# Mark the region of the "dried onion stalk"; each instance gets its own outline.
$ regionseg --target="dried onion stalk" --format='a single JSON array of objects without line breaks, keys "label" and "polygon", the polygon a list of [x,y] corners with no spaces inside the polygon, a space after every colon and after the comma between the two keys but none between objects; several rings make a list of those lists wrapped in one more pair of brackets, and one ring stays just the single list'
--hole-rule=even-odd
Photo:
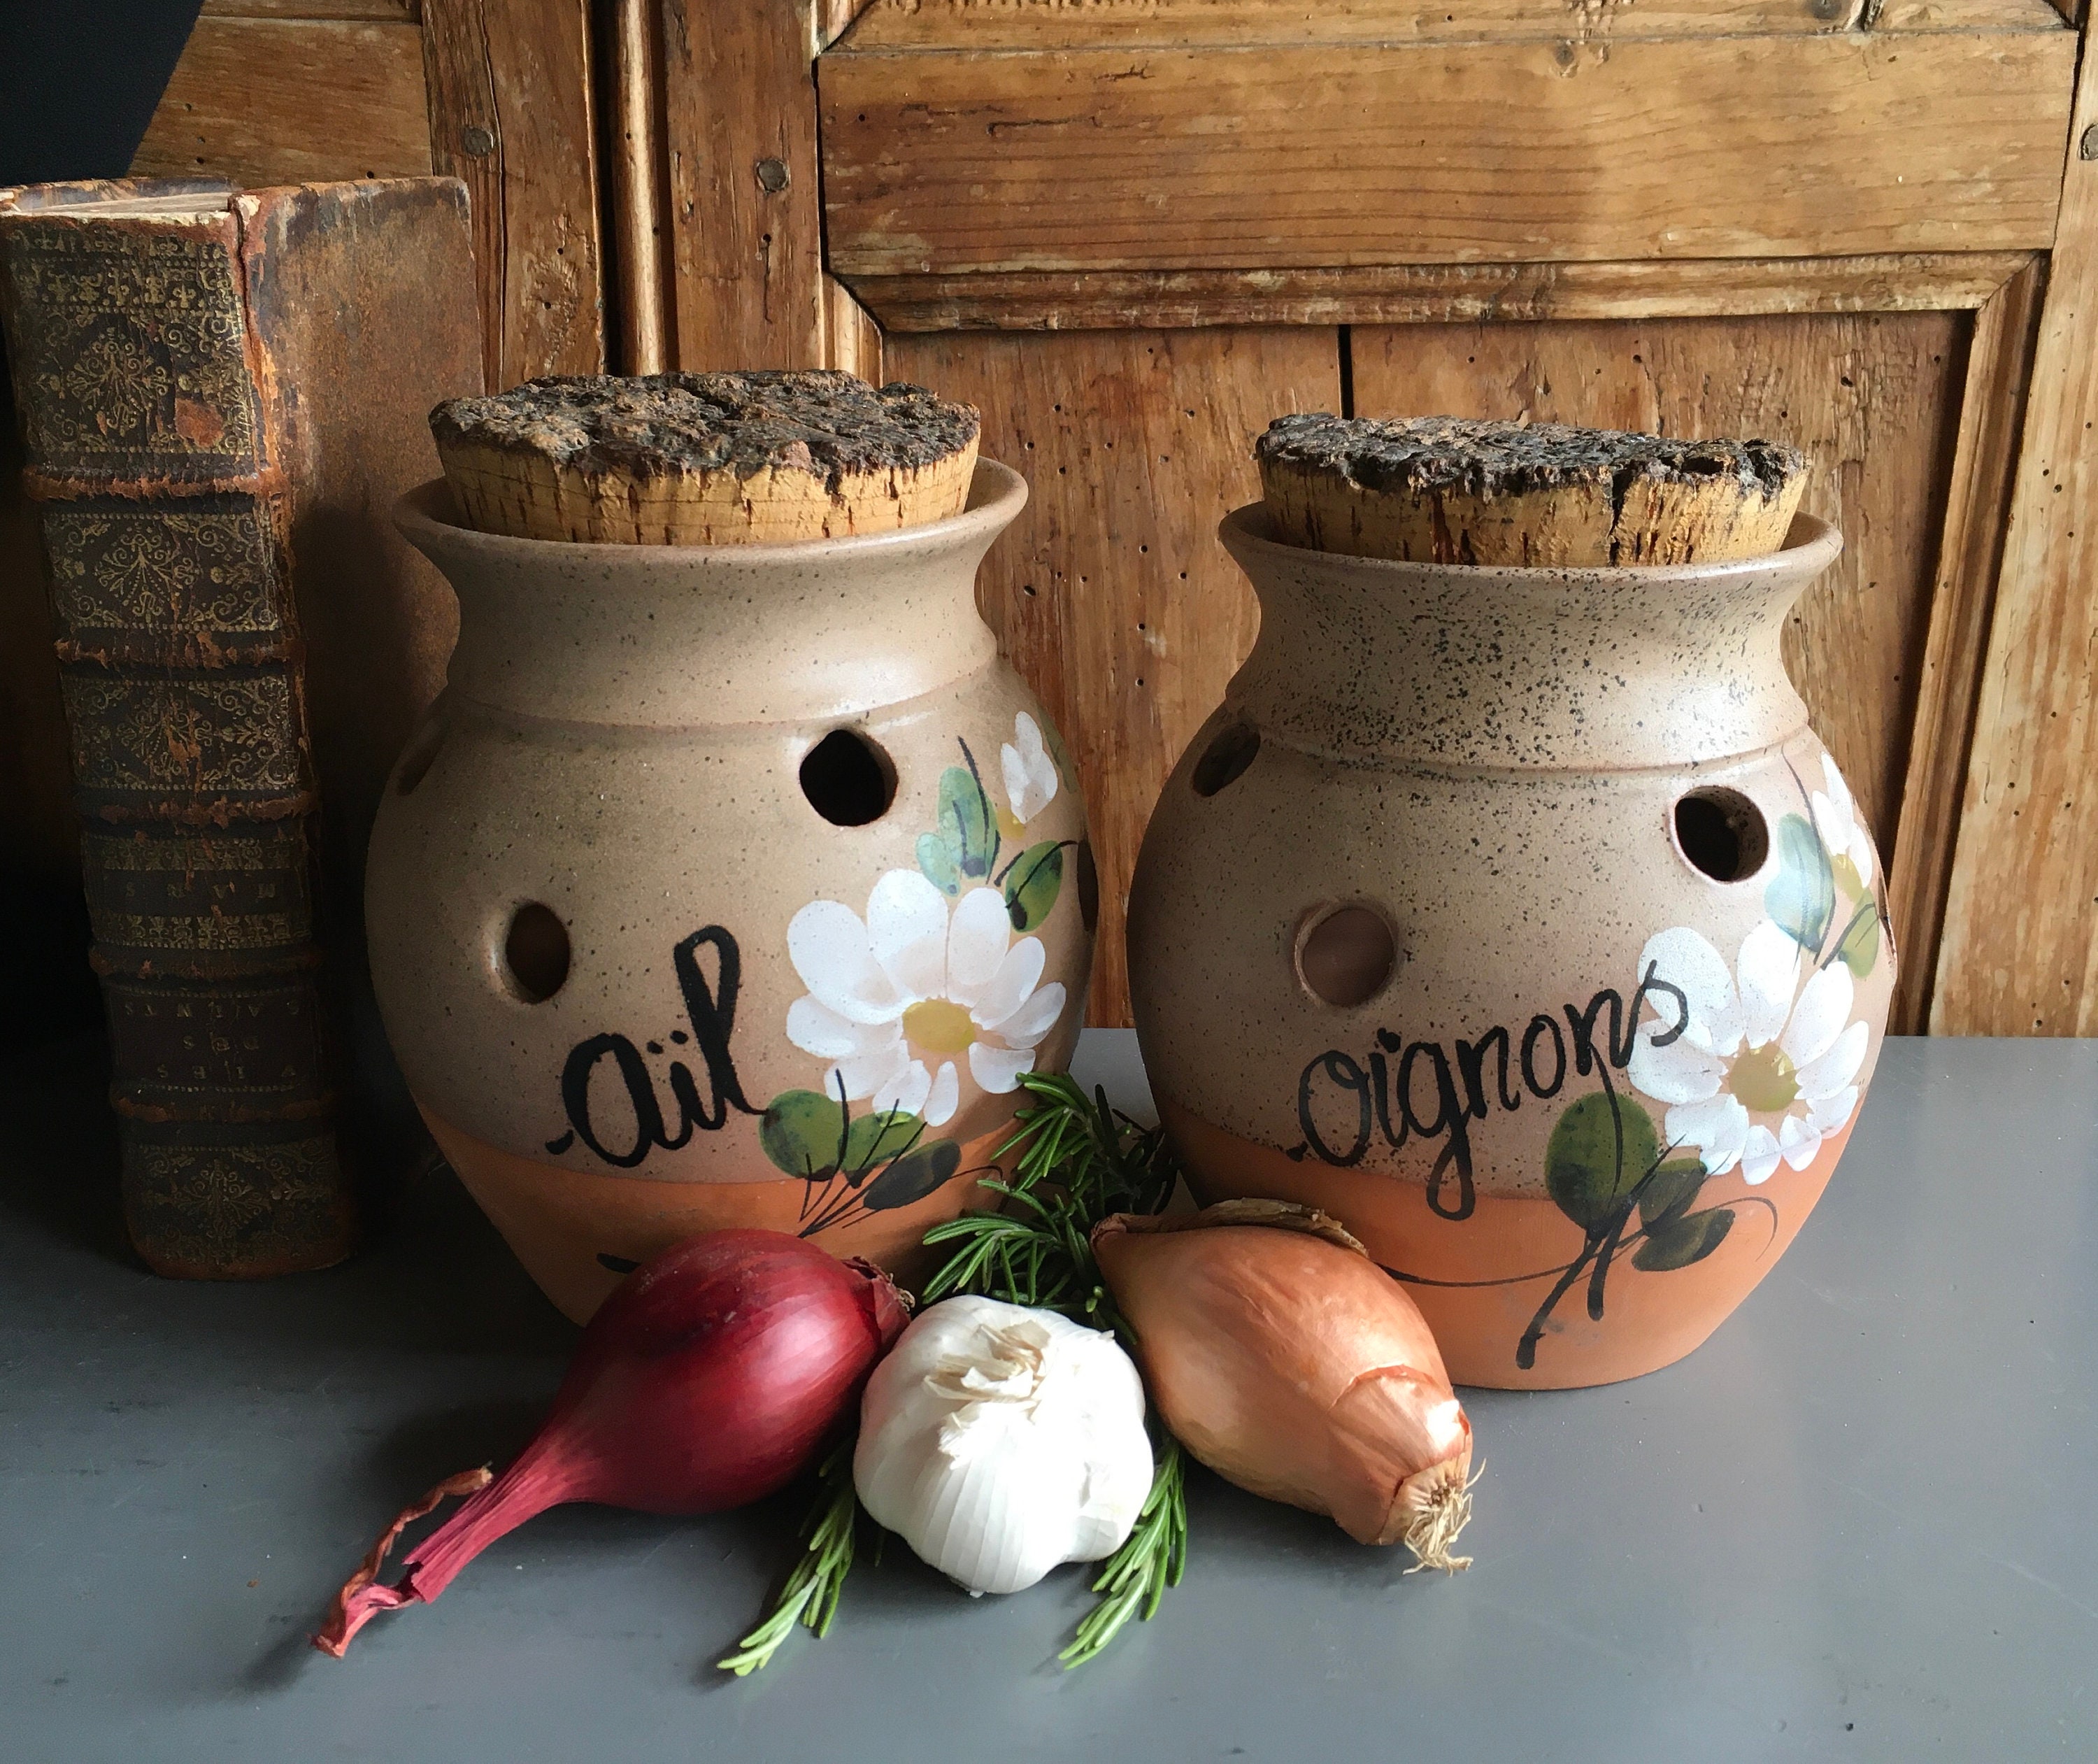
[{"label": "dried onion stalk", "polygon": [[1115,1302],[1134,1332],[1148,1389],[1170,1428],[1198,1459],[1249,1491],[1332,1517],[1358,1542],[1407,1542],[1421,1566],[1453,1570],[1469,1564],[1451,1550],[1470,1516],[1471,1425],[1454,1393],[1433,1337],[1415,1304],[1335,1220],[1315,1209],[1278,1202],[1240,1200],[1183,1215],[1113,1215],[1094,1229],[1091,1244]]}]

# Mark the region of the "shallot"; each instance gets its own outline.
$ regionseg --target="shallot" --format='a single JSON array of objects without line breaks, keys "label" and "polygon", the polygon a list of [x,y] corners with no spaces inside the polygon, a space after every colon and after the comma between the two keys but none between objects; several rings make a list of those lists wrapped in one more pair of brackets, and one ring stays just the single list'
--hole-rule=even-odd
[{"label": "shallot", "polygon": [[[535,1514],[563,1502],[590,1501],[658,1514],[691,1516],[740,1506],[778,1490],[809,1466],[828,1433],[853,1408],[868,1371],[906,1325],[909,1304],[885,1275],[864,1261],[840,1262],[805,1240],[777,1231],[741,1228],[706,1234],[675,1246],[631,1274],[594,1316],[539,1432],[498,1478],[482,1468],[448,1479],[394,1521],[341,1591],[315,1646],[340,1657],[357,1631],[378,1612],[435,1598],[477,1553]],[[378,1572],[400,1530],[454,1493],[469,1495],[451,1519],[415,1546],[397,1586],[380,1584]]]},{"label": "shallot", "polygon": [[1469,1561],[1450,1552],[1470,1512],[1471,1425],[1453,1392],[1435,1341],[1415,1304],[1336,1222],[1315,1209],[1276,1202],[1240,1200],[1185,1215],[1113,1215],[1094,1228],[1091,1244],[1115,1303],[1134,1334],[1148,1389],[1167,1425],[1196,1458],[1247,1490],[1330,1516],[1359,1542],[1406,1542],[1422,1566],[1456,1569]]}]

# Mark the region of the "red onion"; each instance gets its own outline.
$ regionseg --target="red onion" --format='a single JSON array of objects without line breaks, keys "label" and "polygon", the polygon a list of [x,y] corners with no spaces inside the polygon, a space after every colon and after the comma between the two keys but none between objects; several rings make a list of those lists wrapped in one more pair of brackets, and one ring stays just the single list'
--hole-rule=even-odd
[{"label": "red onion", "polygon": [[[808,1242],[779,1231],[742,1228],[705,1234],[675,1246],[631,1274],[592,1318],[540,1431],[498,1479],[483,1468],[450,1478],[397,1517],[340,1594],[315,1646],[339,1657],[358,1630],[379,1612],[433,1598],[483,1549],[537,1513],[563,1502],[586,1501],[665,1515],[691,1515],[735,1507],[779,1490],[807,1467],[832,1428],[851,1407],[869,1371],[906,1323],[908,1304],[885,1275],[864,1261],[841,1262]],[[415,1547],[397,1586],[380,1585],[376,1575],[400,1530],[454,1493],[470,1496],[451,1518]]]}]

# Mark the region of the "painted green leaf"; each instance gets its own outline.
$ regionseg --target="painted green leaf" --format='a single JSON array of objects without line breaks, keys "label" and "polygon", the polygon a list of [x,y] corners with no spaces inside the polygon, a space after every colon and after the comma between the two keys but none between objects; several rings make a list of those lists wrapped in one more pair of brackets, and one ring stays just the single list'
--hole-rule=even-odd
[{"label": "painted green leaf", "polygon": [[1780,867],[1765,890],[1765,908],[1772,920],[1806,950],[1818,950],[1830,926],[1837,904],[1834,880],[1828,853],[1811,823],[1796,814],[1781,818],[1777,830]]},{"label": "painted green leaf", "polygon": [[850,1183],[856,1185],[868,1172],[907,1152],[923,1135],[924,1124],[916,1114],[899,1109],[863,1115],[850,1123],[842,1166]]},{"label": "painted green leaf", "polygon": [[769,1160],[789,1175],[814,1181],[827,1180],[837,1169],[841,1144],[845,1135],[845,1113],[841,1103],[815,1091],[796,1089],[777,1095],[764,1112],[760,1126],[760,1143]]},{"label": "painted green leaf", "polygon": [[1649,1234],[1633,1252],[1633,1266],[1646,1271],[1666,1271],[1690,1266],[1712,1254],[1728,1233],[1735,1216],[1731,1208],[1719,1207],[1683,1216],[1649,1230]]},{"label": "painted green leaf", "polygon": [[1642,1223],[1650,1231],[1686,1213],[1706,1178],[1701,1158],[1672,1159],[1662,1164],[1639,1191],[1639,1206]]},{"label": "painted green leaf", "polygon": [[916,858],[922,875],[950,898],[959,894],[961,878],[959,862],[954,847],[939,833],[928,833],[920,836],[916,843]]},{"label": "painted green leaf", "polygon": [[868,1184],[862,1196],[862,1205],[870,1210],[886,1210],[907,1206],[932,1194],[955,1175],[959,1165],[960,1147],[950,1139],[938,1139],[922,1143],[903,1156],[896,1158]]},{"label": "painted green leaf", "polygon": [[962,876],[981,880],[990,874],[999,850],[999,839],[994,812],[986,794],[972,770],[962,766],[950,766],[942,773],[938,795],[940,833],[953,850]]},{"label": "painted green leaf", "polygon": [[1862,902],[1859,911],[1854,916],[1838,945],[1837,951],[1855,979],[1863,980],[1869,975],[1876,964],[1879,951],[1881,926],[1876,902],[1868,899]]},{"label": "painted green leaf", "polygon": [[1602,1227],[1653,1165],[1659,1152],[1659,1140],[1652,1120],[1640,1105],[1628,1097],[1596,1093],[1579,1098],[1557,1119],[1546,1151],[1547,1190],[1562,1212],[1586,1231]]},{"label": "painted green leaf", "polygon": [[1020,933],[1033,931],[1045,922],[1058,898],[1064,868],[1064,853],[1059,843],[1051,840],[1030,847],[1018,858],[1007,872],[1003,891],[1013,928]]}]

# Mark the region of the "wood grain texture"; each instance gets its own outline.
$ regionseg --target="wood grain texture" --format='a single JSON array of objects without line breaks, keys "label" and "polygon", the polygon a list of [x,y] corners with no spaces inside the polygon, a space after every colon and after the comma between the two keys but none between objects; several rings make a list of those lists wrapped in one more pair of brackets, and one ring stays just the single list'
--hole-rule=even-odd
[{"label": "wood grain texture", "polygon": [[662,90],[656,65],[657,36],[653,0],[612,0],[608,22],[612,66],[612,140],[610,193],[617,267],[617,370],[626,374],[654,374],[669,366],[669,296],[664,236],[667,230],[663,190]]},{"label": "wood grain texture", "polygon": [[2032,258],[2030,252],[1957,252],[1793,259],[1691,259],[1646,261],[1374,265],[1346,269],[990,273],[856,278],[852,288],[886,330],[913,332],[958,329],[1064,330],[1183,327],[1238,324],[1351,325],[1549,318],[1580,319],[1855,311],[1939,310],[1979,307]]},{"label": "wood grain texture", "polygon": [[[2070,156],[2065,169],[2061,230],[2051,261],[1981,693],[1930,1011],[1933,1033],[2087,1035],[2098,1032],[2098,700],[2092,660],[2098,650],[2098,525],[2091,520],[2098,476],[2098,163]],[[2098,125],[2098,72],[2087,53],[2074,129]]]},{"label": "wood grain texture", "polygon": [[[1119,47],[1305,42],[1367,45],[1407,42],[1534,39],[1607,42],[1616,37],[1652,37],[1825,33],[1856,28],[1868,10],[1865,0],[1641,0],[1635,8],[1626,0],[1462,0],[1430,7],[1410,0],[872,0],[852,40],[855,48],[1044,49],[1113,46]],[[2047,0],[1888,0],[1876,20],[1878,29],[2015,29],[2058,21]]]},{"label": "wood grain texture", "polygon": [[367,20],[419,23],[421,16],[421,0],[203,0],[200,17],[298,18]]},{"label": "wood grain texture", "polygon": [[677,366],[691,371],[811,367],[826,363],[825,297],[813,60],[818,20],[814,0],[740,0],[733,6],[700,6],[692,0],[663,0],[660,59],[666,96],[665,124],[674,297],[673,349]]},{"label": "wood grain texture", "polygon": [[1251,441],[1275,414],[1339,406],[1338,337],[1332,331],[1208,329],[1196,331],[893,337],[884,344],[888,372],[977,405],[984,414],[982,451],[1022,471],[1032,489],[1026,512],[993,550],[979,578],[978,597],[1006,652],[1045,703],[1076,757],[1086,792],[1100,882],[1100,907],[1089,1020],[1102,1025],[1129,1023],[1123,931],[1126,897],[1138,847],[1158,788],[1250,647],[1258,621],[1253,592],[1214,536],[1221,514],[1259,495]]},{"label": "wood grain texture", "polygon": [[475,221],[476,271],[483,313],[485,364],[491,391],[545,374],[601,372],[605,364],[603,251],[598,213],[589,0],[424,0],[423,34],[429,96],[427,127],[436,168],[467,182]]},{"label": "wood grain texture", "polygon": [[1890,903],[1905,959],[1899,968],[1890,1026],[1893,1033],[1925,1033],[1969,763],[1976,707],[1999,569],[2044,271],[2037,260],[2015,276],[1974,318],[1958,433],[1898,820],[1899,832],[1888,867]]},{"label": "wood grain texture", "polygon": [[1761,437],[1792,442],[1808,453],[1812,464],[1803,507],[1837,525],[1846,542],[1840,563],[1796,608],[1784,640],[1787,665],[1886,853],[1894,848],[1907,737],[1925,646],[1938,525],[1949,472],[1968,320],[1955,313],[1364,328],[1351,334],[1355,412],[1366,417],[1439,414],[1567,423],[1684,436]]},{"label": "wood grain texture", "polygon": [[1749,37],[1693,41],[1035,51],[862,50],[856,30],[821,61],[824,186],[832,269],[844,278],[970,270],[1229,268],[1401,262],[1821,256],[1894,252],[2045,248],[2052,239],[2074,71],[2074,36],[2058,28],[2008,32]]},{"label": "wood grain texture", "polygon": [[433,169],[428,129],[420,30],[411,24],[264,18],[200,17],[129,168],[133,176],[219,175],[248,186],[428,174]]},{"label": "wood grain texture", "polygon": [[825,302],[825,365],[857,375],[873,385],[885,382],[884,338],[880,327],[844,284],[827,276],[824,279]]}]

